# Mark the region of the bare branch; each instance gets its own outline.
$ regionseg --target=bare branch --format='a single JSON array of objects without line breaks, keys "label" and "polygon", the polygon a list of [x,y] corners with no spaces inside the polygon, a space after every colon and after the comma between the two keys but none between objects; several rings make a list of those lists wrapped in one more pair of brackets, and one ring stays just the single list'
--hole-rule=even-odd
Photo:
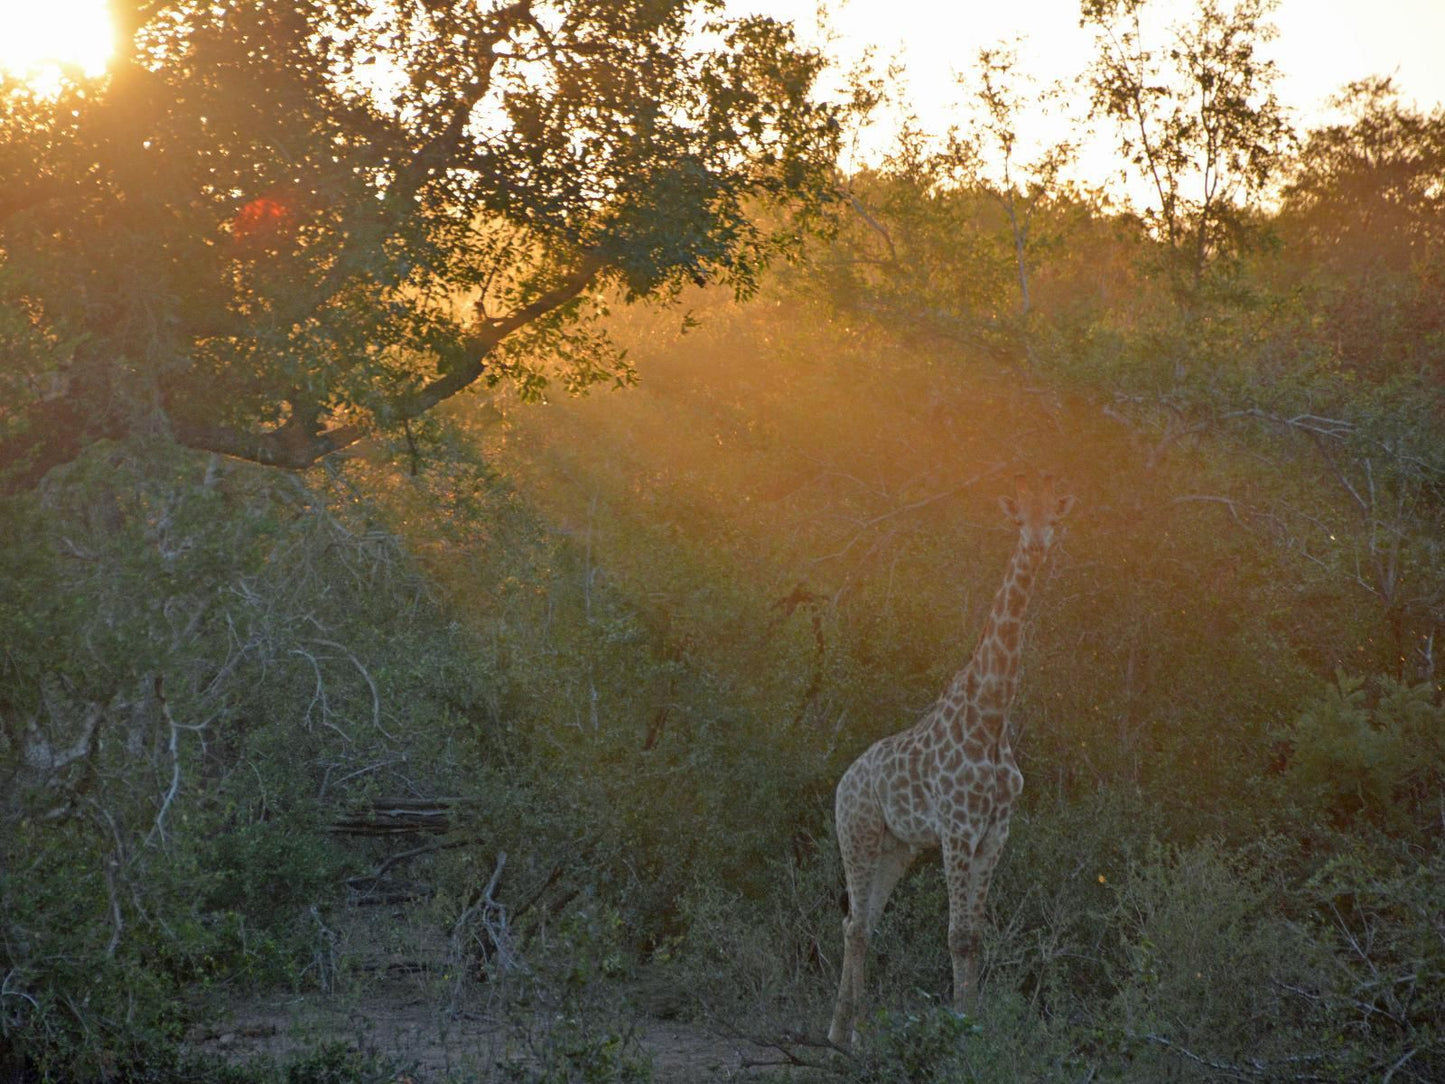
[{"label": "bare branch", "polygon": [[479,921],[484,935],[487,953],[504,972],[527,970],[525,963],[514,949],[506,906],[496,900],[495,895],[507,862],[507,852],[498,853],[495,867],[489,880],[476,901],[466,908],[454,923],[451,934],[451,956],[454,962],[460,963],[464,957],[465,932],[473,921]]},{"label": "bare branch", "polygon": [[1279,1065],[1326,1061],[1328,1056],[1323,1054],[1299,1055],[1276,1062],[1269,1062],[1259,1059],[1251,1059],[1248,1065],[1232,1064],[1200,1055],[1159,1034],[1150,1032],[1137,1037],[1162,1047],[1190,1061],[1237,1080],[1287,1079],[1305,1084],[1323,1084],[1335,1078],[1312,1073],[1297,1073],[1281,1076]]},{"label": "bare branch", "polygon": [[337,642],[324,639],[316,639],[311,642],[334,648],[346,655],[366,682],[371,694],[373,718],[373,725],[383,736],[392,741],[398,740],[383,727],[381,720],[381,702],[377,685],[367,669],[350,649]]},{"label": "bare branch", "polygon": [[164,829],[164,822],[166,814],[179,789],[181,781],[181,770],[179,757],[178,738],[179,729],[173,717],[164,694],[162,675],[157,675],[154,681],[154,695],[162,715],[169,727],[168,747],[172,764],[172,775],[171,782],[157,813],[153,827],[145,841],[148,846],[157,835],[164,845],[165,840]]},{"label": "bare branch", "polygon": [[1255,417],[1284,427],[1297,429],[1332,439],[1341,440],[1355,431],[1355,425],[1347,420],[1326,417],[1309,413],[1301,413],[1288,417],[1258,408],[1249,408],[1224,413],[1222,417],[1226,419],[1238,417]]},{"label": "bare branch", "polygon": [[865,261],[883,263],[891,265],[898,263],[897,253],[890,234],[864,206],[850,190],[847,194],[847,201],[861,219],[883,239],[888,251],[888,261]]},{"label": "bare branch", "polygon": [[[787,1034],[777,1037],[749,1033],[727,1019],[712,1013],[711,1018],[728,1037],[743,1041],[757,1048],[776,1051],[781,1057],[765,1060],[742,1057],[740,1068],[790,1067],[842,1071],[831,1056],[842,1053],[851,1059],[855,1056],[851,1050],[836,1045],[823,1038],[813,1038],[796,1034]],[[809,1060],[799,1056],[798,1048],[826,1051],[829,1061],[823,1062]]]},{"label": "bare branch", "polygon": [[1220,504],[1228,508],[1231,517],[1238,526],[1247,530],[1249,529],[1240,517],[1236,503],[1232,498],[1211,495],[1191,494],[1173,498],[1171,504],[1177,504],[1195,502],[1203,502]]},{"label": "bare branch", "polygon": [[22,760],[26,767],[37,773],[51,774],[71,763],[90,755],[94,735],[105,710],[103,703],[93,702],[88,705],[80,736],[65,749],[56,749],[46,737],[40,733],[33,720],[27,725],[22,754]]}]

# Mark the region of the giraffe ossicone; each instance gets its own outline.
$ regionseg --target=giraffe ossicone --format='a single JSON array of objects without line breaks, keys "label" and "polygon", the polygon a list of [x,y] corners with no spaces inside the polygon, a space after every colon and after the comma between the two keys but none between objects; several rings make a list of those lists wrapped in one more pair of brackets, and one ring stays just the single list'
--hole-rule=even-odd
[{"label": "giraffe ossicone", "polygon": [[828,1038],[836,1045],[851,1043],[861,1007],[868,942],[894,886],[919,853],[941,847],[949,902],[948,944],[953,966],[953,1005],[960,1014],[972,1008],[976,994],[978,951],[988,884],[1009,830],[1010,815],[1024,783],[1010,744],[1008,710],[1017,690],[1025,608],[1054,540],[1056,525],[1073,507],[1074,497],[1057,495],[1051,475],[1035,490],[1019,475],[1016,497],[1001,497],[1000,506],[1019,530],[1018,541],[971,658],[924,717],[912,727],[879,740],[854,761],[838,783],[835,799],[836,829],[847,886],[848,912],[844,920],[844,955],[838,997]]}]

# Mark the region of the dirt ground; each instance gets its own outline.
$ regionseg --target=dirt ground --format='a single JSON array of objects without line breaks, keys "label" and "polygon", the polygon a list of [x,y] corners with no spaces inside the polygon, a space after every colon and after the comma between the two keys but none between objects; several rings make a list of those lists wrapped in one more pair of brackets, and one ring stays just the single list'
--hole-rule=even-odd
[{"label": "dirt ground", "polygon": [[[519,1026],[494,1016],[466,1013],[453,1016],[426,1001],[373,994],[361,999],[298,998],[266,1008],[240,1010],[229,1022],[199,1030],[192,1038],[195,1048],[241,1062],[263,1054],[284,1062],[330,1041],[352,1042],[362,1051],[386,1055],[414,1083],[516,1080],[504,1067],[542,1074],[548,1038],[547,1030]],[[802,1080],[817,1079],[818,1073],[791,1064],[783,1050],[696,1024],[643,1018],[636,1021],[620,1056],[650,1066],[656,1084],[766,1079],[771,1074]],[[800,1059],[823,1061],[822,1051],[799,1051],[797,1044],[784,1040],[784,1047]]]},{"label": "dirt ground", "polygon": [[[645,977],[598,983],[562,1001],[524,981],[459,984],[449,980],[445,941],[401,910],[382,918],[374,909],[350,910],[338,935],[338,953],[347,957],[345,992],[281,994],[268,1002],[233,999],[207,1012],[212,1022],[194,1029],[188,1038],[191,1049],[239,1063],[263,1056],[284,1064],[330,1043],[350,1043],[363,1053],[381,1055],[411,1084],[467,1084],[493,1081],[614,1079],[607,1075],[588,1076],[584,1067],[589,1061],[649,1066],[655,1084],[724,1081],[814,1081],[832,1075],[821,1067],[838,1054],[797,1035],[753,1036],[724,1021],[700,1019],[695,1007],[686,1008],[686,991],[662,991]],[[561,1075],[550,1075],[566,1064],[573,1067]],[[646,1079],[621,1073],[615,1079]]]}]

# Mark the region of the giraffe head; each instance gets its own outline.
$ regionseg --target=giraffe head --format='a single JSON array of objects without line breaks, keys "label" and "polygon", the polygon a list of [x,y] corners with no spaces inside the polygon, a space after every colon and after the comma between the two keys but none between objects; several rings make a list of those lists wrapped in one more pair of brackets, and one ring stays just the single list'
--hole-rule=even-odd
[{"label": "giraffe head", "polygon": [[1072,509],[1075,499],[1072,495],[1056,496],[1053,475],[1045,474],[1038,489],[1031,489],[1023,475],[1016,476],[1017,497],[1000,497],[1000,505],[1005,514],[1020,529],[1020,547],[1039,559],[1046,555],[1055,538],[1055,525]]}]

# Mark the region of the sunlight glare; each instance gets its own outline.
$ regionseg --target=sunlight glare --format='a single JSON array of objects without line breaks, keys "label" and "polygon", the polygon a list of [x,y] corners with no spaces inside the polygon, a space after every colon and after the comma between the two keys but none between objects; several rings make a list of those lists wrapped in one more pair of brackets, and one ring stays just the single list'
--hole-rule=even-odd
[{"label": "sunlight glare", "polygon": [[114,50],[113,26],[107,0],[0,0],[0,69],[39,82],[53,81],[60,68],[76,66],[89,77],[103,72]]}]

